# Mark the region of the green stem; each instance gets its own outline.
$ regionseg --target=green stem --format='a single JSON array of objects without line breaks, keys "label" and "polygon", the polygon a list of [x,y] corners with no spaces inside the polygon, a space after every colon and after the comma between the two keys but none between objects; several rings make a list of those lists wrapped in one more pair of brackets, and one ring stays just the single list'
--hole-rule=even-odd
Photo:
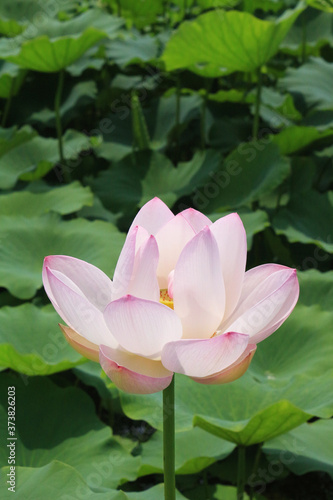
[{"label": "green stem", "polygon": [[[259,443],[255,457],[252,473],[253,478],[254,477],[256,476],[259,465],[262,451],[262,447],[263,443]],[[251,487],[250,496],[250,500],[253,500],[254,496],[254,489],[255,488]]]},{"label": "green stem", "polygon": [[59,157],[60,163],[63,169],[64,178],[66,183],[70,182],[70,175],[66,167],[63,150],[62,133],[62,128],[60,110],[61,101],[63,89],[64,81],[64,70],[60,70],[58,82],[56,91],[54,104],[56,125],[58,144]]},{"label": "green stem", "polygon": [[9,94],[5,104],[4,111],[2,117],[1,123],[1,127],[4,128],[6,123],[9,112],[11,105],[13,94],[14,87],[15,83],[15,78],[13,78],[11,84]]},{"label": "green stem", "polygon": [[261,100],[262,78],[262,76],[261,67],[257,69],[257,90],[255,104],[255,112],[254,116],[252,133],[253,139],[257,139],[258,137],[259,125],[259,116]]},{"label": "green stem", "polygon": [[175,425],[174,393],[174,376],[171,383],[163,392],[163,445],[164,451],[163,455],[164,465],[164,500],[175,500]]},{"label": "green stem", "polygon": [[242,500],[244,499],[245,479],[244,481],[245,475],[245,446],[239,445],[238,448],[238,464],[237,485],[237,500]]},{"label": "green stem", "polygon": [[303,63],[305,63],[306,59],[306,43],[307,39],[306,20],[306,15],[304,11],[301,16],[302,26],[302,42],[301,61]]}]

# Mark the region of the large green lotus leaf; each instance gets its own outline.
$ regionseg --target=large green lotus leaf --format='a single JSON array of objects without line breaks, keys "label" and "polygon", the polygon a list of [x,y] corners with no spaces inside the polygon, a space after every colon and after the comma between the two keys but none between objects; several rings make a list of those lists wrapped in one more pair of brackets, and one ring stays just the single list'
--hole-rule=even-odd
[{"label": "large green lotus leaf", "polygon": [[[160,484],[153,487],[143,491],[139,492],[123,492],[126,500],[165,500],[164,491],[164,484]],[[177,490],[176,491],[176,500],[188,500]]]},{"label": "large green lotus leaf", "polygon": [[14,307],[1,307],[0,312],[0,365],[9,368],[26,375],[46,375],[69,369],[86,360],[69,346],[58,326],[60,319],[52,306],[39,308],[29,303]]},{"label": "large green lotus leaf", "polygon": [[[105,63],[105,58],[100,56],[99,51],[99,47],[97,44],[87,51],[78,59],[73,63],[66,68],[66,72],[71,74],[73,77],[81,76],[84,71],[88,69],[92,69],[98,71],[100,71]],[[104,40],[99,43],[104,44]]]},{"label": "large green lotus leaf", "polygon": [[[127,500],[125,495],[122,491],[109,490],[102,492],[96,492],[96,488],[90,488],[87,484],[82,476],[74,468],[60,462],[56,461],[40,468],[17,467],[16,472],[16,487],[14,495],[19,496],[27,500],[44,500],[48,499],[57,500],[71,500],[84,498],[86,500]],[[9,485],[6,484],[9,466],[1,468],[0,485],[2,489],[2,499],[9,500],[13,498],[13,493],[7,489]]]},{"label": "large green lotus leaf", "polygon": [[162,58],[166,64],[167,71],[171,71],[182,68],[186,68],[206,76],[217,77],[224,73],[236,71],[252,71],[266,63],[277,51],[281,42],[292,25],[304,8],[301,4],[295,10],[287,10],[281,17],[274,21],[263,21],[245,12],[216,10],[203,14],[193,21],[182,23],[179,29],[171,38],[167,45]]},{"label": "large green lotus leaf", "polygon": [[112,40],[106,44],[105,52],[108,57],[119,66],[126,66],[130,64],[139,64],[145,62],[151,61],[157,58],[159,49],[158,38],[148,35],[141,35],[137,32],[133,37],[122,40]]},{"label": "large green lotus leaf", "polygon": [[76,366],[73,370],[74,373],[85,385],[95,387],[99,394],[101,398],[105,401],[112,402],[114,394],[109,390],[108,386],[110,381],[101,367],[100,364],[92,361],[87,361],[86,363]]},{"label": "large green lotus leaf", "polygon": [[[292,126],[284,129],[279,134],[272,136],[273,142],[279,146],[282,155],[289,155],[301,150],[305,148],[311,144],[326,138],[330,139],[333,135],[333,130],[328,130],[321,132],[313,127],[296,126]],[[312,149],[316,149],[314,144]]]},{"label": "large green lotus leaf", "polygon": [[333,431],[333,419],[326,420],[318,420],[310,424],[307,423],[285,434],[265,443],[263,450],[267,457],[275,462],[279,462],[296,474],[301,475],[314,471],[325,471],[333,477],[333,443],[331,438]]},{"label": "large green lotus leaf", "polygon": [[0,98],[7,98],[10,96],[15,96],[18,92],[20,88],[24,78],[25,74],[19,67],[13,64],[7,62],[1,61],[0,64]]},{"label": "large green lotus leaf", "polygon": [[[230,384],[218,386],[201,385],[184,376],[176,376],[176,423],[179,430],[191,428],[193,422],[204,429],[232,442],[248,445],[265,441],[294,428],[303,423],[312,415],[328,418],[333,414],[333,370],[331,366],[333,351],[333,339],[331,333],[332,313],[322,311],[318,305],[310,307],[299,305],[288,320],[277,332],[260,344],[248,372],[238,380]],[[155,427],[162,429],[161,408],[162,403],[160,394],[139,397],[121,393],[121,399],[124,411],[130,418],[146,420]]]},{"label": "large green lotus leaf", "polygon": [[226,7],[230,8],[237,4],[239,0],[197,0],[197,4],[203,9],[217,8],[222,7]]},{"label": "large green lotus leaf", "polygon": [[87,261],[103,270],[107,275],[112,276],[125,238],[112,224],[102,221],[89,222],[83,219],[74,219],[70,221],[61,221],[56,214],[47,214],[40,217],[33,218],[4,216],[0,217],[0,231],[2,242],[0,249],[0,284],[8,289],[13,295],[23,299],[28,299],[33,297],[37,289],[41,288],[42,282],[41,272],[44,257],[48,255],[57,254],[69,255]]},{"label": "large green lotus leaf", "polygon": [[8,19],[13,19],[21,22],[34,21],[37,25],[46,20],[44,18],[55,18],[59,12],[70,10],[76,7],[76,0],[56,0],[58,1],[53,3],[44,2],[42,3],[37,0],[1,0],[0,7],[0,16],[4,17]]},{"label": "large green lotus leaf", "polygon": [[1,215],[11,215],[11,216],[24,214],[25,217],[34,217],[52,211],[63,215],[75,212],[87,205],[91,206],[93,202],[93,195],[88,187],[83,187],[77,180],[69,185],[58,187],[42,193],[34,193],[27,191],[14,192],[10,194],[0,195],[0,211]]},{"label": "large green lotus leaf", "polygon": [[214,174],[206,185],[196,193],[193,201],[198,209],[210,213],[219,210],[241,206],[257,200],[264,196],[269,194],[284,181],[290,173],[290,164],[289,160],[281,156],[278,148],[275,144],[259,141],[249,143],[243,143],[225,159],[221,169]]},{"label": "large green lotus leaf", "polygon": [[18,130],[16,126],[9,128],[0,128],[0,158],[6,154],[13,149],[30,140],[38,135],[36,131],[29,126],[25,126]]},{"label": "large green lotus leaf", "polygon": [[[203,171],[208,165],[212,168],[215,162],[215,158],[219,157],[218,153],[208,152],[207,154],[197,153],[190,162],[180,162],[176,169],[168,158],[155,152],[151,156],[148,170],[142,181],[142,196],[140,202],[140,207],[156,195],[171,207],[176,200],[179,193],[185,194],[191,192],[191,187],[195,176],[199,179],[199,173]],[[207,157],[209,157],[212,163],[207,162]]]},{"label": "large green lotus leaf", "polygon": [[[209,498],[209,500],[238,500],[237,493],[237,488],[233,486],[227,486],[220,484],[211,484],[207,482],[204,485],[202,481],[196,481],[186,487],[184,493],[187,497],[191,499],[204,498]],[[242,500],[250,500],[250,498],[245,492]],[[261,500],[256,494],[251,500]],[[220,466],[224,468],[224,463]],[[228,480],[229,483],[229,477]]]},{"label": "large green lotus leaf", "polygon": [[[119,444],[116,440],[111,438],[110,428],[105,426],[98,430],[93,430],[81,436],[66,439],[58,445],[50,448],[46,442],[44,448],[37,448],[29,449],[18,438],[17,445],[16,462],[17,466],[40,468],[55,460],[62,462],[76,469],[86,481],[88,485],[92,488],[100,487],[115,488],[120,484],[137,478],[139,466],[140,467],[140,457],[134,457]],[[8,457],[3,453],[1,460],[3,467],[7,462]],[[73,407],[66,408],[70,415],[74,414]],[[62,421],[62,411],[58,412],[58,420]],[[60,409],[62,404],[60,399],[58,403]],[[83,418],[78,415],[77,418]]]},{"label": "large green lotus leaf", "polygon": [[[14,37],[21,33],[24,29],[24,27],[13,19],[7,19],[0,17],[0,30],[0,34],[9,37]],[[1,12],[0,11],[0,15],[1,16]]]},{"label": "large green lotus leaf", "polygon": [[[216,461],[224,458],[230,454],[236,446],[229,442],[220,440],[204,431],[198,428],[195,428],[190,430],[176,433],[175,441],[176,451],[176,459],[175,468],[176,474],[194,474],[204,469]],[[156,473],[163,473],[163,432],[156,431],[148,441],[142,444],[142,450],[141,454],[142,464],[139,473],[140,476]]]},{"label": "large green lotus leaf", "polygon": [[317,9],[323,10],[323,11],[331,13],[333,12],[333,4],[332,0],[306,0],[307,4]]},{"label": "large green lotus leaf", "polygon": [[[272,385],[257,382],[249,373],[235,383],[222,386],[207,386],[196,383],[185,377],[176,377],[177,388],[176,405],[176,424],[178,431],[191,429],[194,424],[223,439],[239,444],[251,445],[265,440],[287,431],[303,423],[312,415],[305,412],[288,401],[288,392],[296,397],[302,386],[308,384],[309,378],[303,376],[293,383],[292,391],[287,385],[272,390]],[[163,424],[161,416],[162,408],[162,403],[160,395],[150,396],[146,395],[140,400],[134,395],[121,393],[121,399],[123,410],[130,418],[147,420],[149,424],[161,430]],[[322,400],[327,397],[327,388],[321,394]]]},{"label": "large green lotus leaf", "polygon": [[91,9],[80,15],[70,20],[61,22],[55,19],[49,19],[38,27],[37,32],[33,32],[33,36],[24,34],[13,39],[4,39],[0,41],[1,58],[14,63],[23,68],[44,72],[56,72],[64,69],[78,59],[90,48],[103,38],[115,36],[123,22],[120,18],[112,17],[101,9]]},{"label": "large green lotus leaf", "polygon": [[[59,160],[58,141],[52,138],[46,138],[39,136],[35,136],[19,144],[0,156],[0,188],[5,189],[9,189],[13,187],[19,178],[26,180],[34,180],[42,177],[47,174]],[[67,130],[63,137],[63,145],[64,157],[67,159],[75,160],[79,155],[82,150],[90,148],[90,141],[88,136],[77,131],[73,130]]]},{"label": "large green lotus leaf", "polygon": [[[280,49],[288,53],[295,55],[301,55],[304,50],[306,55],[320,55],[320,48],[328,43],[332,46],[333,42],[332,20],[333,18],[332,14],[325,13],[312,8],[307,8],[303,14],[296,21],[281,44]],[[304,47],[303,41],[305,41],[305,45]]]},{"label": "large green lotus leaf", "polygon": [[[326,311],[332,311],[333,297],[333,271],[329,271],[324,273],[318,271],[314,269],[311,269],[305,272],[298,272],[298,277],[300,285],[300,293],[299,302],[305,305],[310,306],[314,304],[319,304],[320,308]],[[316,254],[318,264],[328,259],[328,255],[322,252]]]},{"label": "large green lotus leaf", "polygon": [[[301,120],[302,116],[295,107],[292,96],[289,94],[282,94],[271,87],[263,87],[261,95],[261,103],[259,112],[262,119],[273,128],[276,129],[282,127],[289,127],[293,125],[295,121]],[[250,97],[255,98],[255,91],[254,91],[246,97],[249,102]],[[254,104],[252,99],[252,104],[251,110],[254,115],[255,113]]]},{"label": "large green lotus leaf", "polygon": [[[130,94],[128,91],[133,85],[124,89],[128,92],[123,92],[114,99],[112,105],[113,114],[103,122],[99,132],[104,135],[104,141],[95,151],[97,155],[111,162],[117,162],[121,160],[133,150],[133,137],[131,123],[131,109]],[[176,115],[177,99],[174,91],[172,94],[153,100],[149,106],[143,108],[144,117],[147,125],[150,138],[150,148],[153,150],[159,150],[163,148],[172,140],[171,136],[176,126]],[[188,95],[180,97],[180,108],[179,121],[182,132],[191,120],[199,116],[199,108],[202,101],[200,95]],[[141,79],[141,83],[138,89],[138,95],[140,99],[145,100],[149,90],[161,81],[159,75],[153,73],[151,77],[146,80]],[[114,82],[115,86],[119,85],[119,78],[116,78]],[[129,85],[128,80],[125,84]]]},{"label": "large green lotus leaf", "polygon": [[[325,380],[326,373],[330,372],[332,367],[333,347],[333,340],[330,327],[333,317],[332,311],[324,311],[316,302],[315,294],[313,292],[314,305],[310,306],[299,304],[285,324],[281,326],[279,330],[259,345],[251,366],[251,372],[256,378],[272,380],[273,385],[282,382],[300,374],[311,376],[318,379],[317,384],[321,379]],[[328,393],[326,403],[332,406]],[[309,410],[310,406],[302,406],[305,410]],[[307,405],[311,404],[310,400]]]},{"label": "large green lotus leaf", "polygon": [[189,162],[180,162],[176,168],[167,157],[155,151],[143,151],[128,155],[120,161],[113,165],[112,169],[100,173],[98,177],[91,182],[92,189],[98,195],[105,207],[116,213],[134,210],[137,206],[141,206],[154,196],[158,196],[170,206],[182,195],[191,193],[198,187],[210,180],[210,176],[217,170],[221,160],[219,153],[211,149],[204,152],[197,152]]},{"label": "large green lotus leaf", "polygon": [[[291,243],[299,242],[307,244],[314,244],[326,251],[332,253],[333,251],[333,228],[332,224],[333,210],[333,193],[331,192],[321,194],[315,191],[309,191],[308,193],[296,194],[293,196],[287,206],[280,209],[278,213],[273,217],[272,226],[277,233],[285,235]],[[303,264],[311,266],[311,262],[316,261],[316,255],[311,255]]]},{"label": "large green lotus leaf", "polygon": [[[49,449],[58,446],[66,440],[81,437],[92,431],[98,431],[106,427],[96,415],[95,404],[85,391],[76,387],[60,387],[48,378],[43,376],[25,377],[18,373],[8,371],[0,374],[0,403],[6,415],[8,387],[14,385],[16,401],[24,411],[16,411],[16,431],[21,441],[27,449]],[[5,459],[6,450],[1,450],[2,464]],[[36,425],[36,407],[39,411],[38,422]],[[111,437],[111,430],[109,436]]]},{"label": "large green lotus leaf", "polygon": [[[237,212],[241,219],[244,225],[246,233],[247,239],[247,246],[249,251],[251,249],[254,235],[263,230],[270,225],[268,215],[265,211],[261,210],[252,211],[247,208],[242,208],[237,210]],[[220,218],[229,214],[233,212],[225,212],[209,214],[208,216],[213,223]]]},{"label": "large green lotus leaf", "polygon": [[320,58],[310,58],[309,62],[306,63],[297,68],[290,68],[286,71],[286,75],[279,80],[278,86],[286,91],[302,95],[308,107],[315,107],[320,110],[329,110],[333,108],[333,96],[331,90],[331,84],[333,77],[333,63],[329,63]]},{"label": "large green lotus leaf", "polygon": [[[27,384],[15,377],[7,377],[3,375],[0,382],[1,388],[7,382],[9,386],[15,385],[16,399],[24,410],[21,417],[17,415],[15,433],[17,441],[16,465],[36,468],[43,467],[53,460],[57,460],[73,467],[83,476],[90,487],[101,488],[101,487],[116,488],[120,483],[136,479],[141,461],[139,457],[133,457],[130,452],[116,440],[112,438],[111,429],[100,421],[96,415],[93,401],[80,389],[72,387],[60,388],[45,377],[35,377],[27,380]],[[4,447],[0,457],[1,467],[7,463],[7,451]],[[38,419],[44,422],[37,425],[33,413],[35,407],[39,408]],[[6,405],[4,390],[4,395],[0,400]]]},{"label": "large green lotus leaf", "polygon": [[146,26],[155,22],[158,15],[163,13],[163,0],[154,0],[154,2],[148,2],[145,0],[106,0],[107,3],[112,7],[113,11],[118,13],[123,17],[128,20],[129,24],[132,24],[138,28],[143,28]]},{"label": "large green lotus leaf", "polygon": [[[60,114],[63,125],[69,118],[71,119],[81,113],[81,108],[96,98],[97,94],[97,87],[95,81],[83,81],[74,85],[69,94],[64,101],[60,108]],[[40,111],[34,113],[29,118],[29,122],[39,122],[49,126],[55,126],[55,111],[45,108]]]}]

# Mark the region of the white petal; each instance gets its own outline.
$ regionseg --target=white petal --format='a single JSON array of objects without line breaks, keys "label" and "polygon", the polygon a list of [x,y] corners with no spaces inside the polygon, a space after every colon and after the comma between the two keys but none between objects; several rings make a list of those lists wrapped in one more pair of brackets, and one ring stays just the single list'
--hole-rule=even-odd
[{"label": "white petal", "polygon": [[45,258],[43,269],[43,275],[44,287],[48,295],[52,293],[49,286],[46,270],[46,267],[52,270],[53,274],[59,277],[61,281],[78,293],[85,297],[100,310],[104,311],[105,306],[110,302],[112,290],[112,281],[108,278],[106,274],[96,267],[84,261],[69,256],[57,255],[52,255]]},{"label": "white petal", "polygon": [[250,270],[245,275],[243,290],[238,306],[227,322],[221,325],[221,331],[236,331],[250,335],[252,344],[259,342],[275,331],[291,313],[298,299],[299,292],[299,288],[296,271],[287,267],[273,264],[267,264]]},{"label": "white petal", "polygon": [[99,357],[101,366],[107,375],[118,388],[129,393],[140,394],[149,394],[158,392],[165,389],[171,382],[173,374],[164,368],[160,361],[154,361],[134,355],[127,354],[118,350],[114,350],[104,346],[100,346],[100,353]]},{"label": "white petal", "polygon": [[192,208],[190,208],[185,210],[180,213],[187,221],[190,225],[195,233],[196,234],[200,232],[205,226],[211,226],[212,223],[210,219],[206,216],[200,212]]},{"label": "white petal", "polygon": [[247,348],[249,337],[246,335],[235,333],[228,333],[223,335],[219,335],[209,339],[189,340],[184,339],[166,344],[163,349],[161,358],[164,366],[171,371],[187,375],[193,377],[206,377],[218,373],[232,365],[243,353]]},{"label": "white petal", "polygon": [[223,317],[225,302],[225,294],[219,254],[217,244],[209,228],[206,227],[187,244],[180,256],[175,269],[173,284],[174,310],[181,319],[183,327],[183,338],[209,338],[214,334]]},{"label": "white petal", "polygon": [[112,302],[106,307],[104,315],[107,324],[110,330],[116,339],[123,348],[132,353],[148,357],[154,357],[158,356],[166,342],[181,338],[182,334],[181,322],[174,312],[168,307],[160,303],[141,299],[128,295],[116,301]]},{"label": "white petal", "polygon": [[140,210],[133,221],[130,230],[136,226],[140,226],[144,228],[148,231],[149,235],[151,234],[155,236],[160,229],[168,222],[173,219],[174,215],[170,209],[159,198],[155,197],[144,205]]},{"label": "white petal", "polygon": [[112,300],[115,300],[128,293],[130,282],[133,276],[136,255],[142,245],[144,245],[148,241],[149,235],[147,231],[141,227],[135,226],[129,231],[125,242],[118,260],[114,274],[113,283]]},{"label": "white petal", "polygon": [[238,214],[233,213],[216,221],[210,228],[216,240],[219,249],[223,278],[225,286],[226,302],[224,317],[226,319],[234,310],[240,297],[244,278],[247,254],[247,243],[245,230],[242,222]]},{"label": "white petal", "polygon": [[154,236],[150,236],[147,242],[140,247],[135,257],[133,273],[131,280],[129,284],[127,293],[136,297],[155,301],[159,301],[160,291],[156,273],[159,257],[159,253],[157,243]]},{"label": "white petal", "polygon": [[163,289],[167,288],[168,284],[168,278],[169,274],[175,267],[179,257],[186,244],[194,237],[195,233],[184,217],[180,213],[170,221],[157,233],[156,238],[159,249],[159,262],[157,270],[157,274],[160,288]]},{"label": "white petal", "polygon": [[248,369],[256,350],[257,346],[252,344],[249,344],[246,349],[240,357],[233,364],[221,371],[213,375],[206,377],[190,377],[195,381],[202,384],[209,385],[218,385],[232,382],[236,380],[242,376]]},{"label": "white petal", "polygon": [[117,343],[106,326],[102,312],[94,306],[87,298],[79,294],[62,282],[50,269],[46,268],[46,273],[48,278],[48,282],[53,296],[55,300],[54,306],[58,313],[69,326],[83,337],[94,344],[98,345],[102,343],[111,347],[116,347]]}]

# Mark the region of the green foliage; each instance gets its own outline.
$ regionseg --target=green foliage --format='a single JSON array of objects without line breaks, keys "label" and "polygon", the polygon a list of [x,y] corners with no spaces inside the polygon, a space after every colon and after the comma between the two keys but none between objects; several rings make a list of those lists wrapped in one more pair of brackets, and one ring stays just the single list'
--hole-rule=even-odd
[{"label": "green foliage", "polygon": [[[50,3],[37,0],[1,0],[0,7],[0,423],[7,429],[7,386],[16,386],[17,498],[36,500],[55,499],[162,500],[162,394],[133,396],[117,390],[98,364],[87,360],[68,345],[58,326],[59,318],[42,289],[41,269],[44,257],[51,254],[71,255],[97,265],[111,278],[128,229],[138,209],[156,195],[176,213],[190,206],[205,213],[212,221],[237,210],[247,231],[248,269],[270,261],[297,268],[300,285],[300,299],[289,320],[259,346],[247,373],[234,383],[220,386],[201,385],[181,375],[176,377],[176,448],[177,500],[237,499],[236,483],[237,445],[246,445],[246,499],[293,498],[293,493],[284,490],[283,477],[307,500],[312,496],[299,490],[308,473],[318,492],[324,473],[333,478],[332,432],[333,402],[332,336],[333,264],[333,100],[332,96],[333,62],[332,1],[308,0],[307,4],[277,0],[157,0],[59,0]],[[260,471],[279,466],[282,472],[270,478],[261,494],[251,490],[254,461]],[[5,445],[0,450],[1,475],[0,498],[13,498],[7,484],[8,454]]]}]

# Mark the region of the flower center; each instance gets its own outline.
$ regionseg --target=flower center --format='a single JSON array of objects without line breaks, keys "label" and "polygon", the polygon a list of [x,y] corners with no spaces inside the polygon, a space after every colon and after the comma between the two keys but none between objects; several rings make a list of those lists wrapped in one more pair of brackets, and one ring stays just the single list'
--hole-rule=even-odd
[{"label": "flower center", "polygon": [[174,309],[174,306],[173,301],[168,294],[168,290],[166,289],[161,289],[160,292],[160,302],[165,305],[171,308],[172,309]]}]

